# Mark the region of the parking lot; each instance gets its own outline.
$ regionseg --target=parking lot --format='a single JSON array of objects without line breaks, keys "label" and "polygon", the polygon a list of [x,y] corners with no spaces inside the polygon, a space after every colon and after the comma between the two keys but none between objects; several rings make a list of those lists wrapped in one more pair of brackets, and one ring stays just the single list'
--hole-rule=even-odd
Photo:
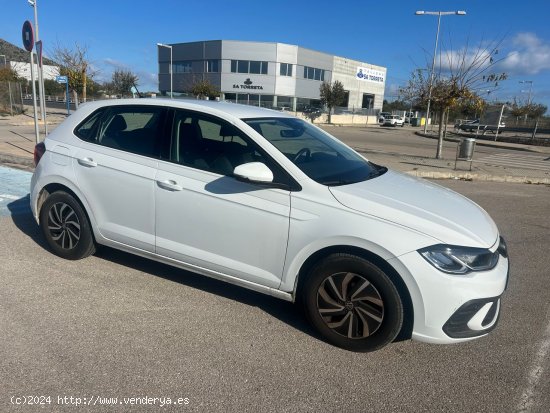
[{"label": "parking lot", "polygon": [[[503,298],[501,318],[497,329],[487,337],[471,342],[447,347],[409,341],[394,343],[379,352],[364,354],[351,353],[326,344],[314,334],[293,304],[106,248],[85,261],[65,261],[49,253],[28,208],[28,197],[19,192],[4,198],[7,214],[0,218],[0,331],[1,411],[72,411],[78,408],[70,400],[79,398],[83,411],[280,411],[299,412],[370,411],[541,412],[550,410],[550,291],[548,287],[550,224],[547,213],[550,202],[550,187],[542,185],[455,181],[437,181],[473,199],[491,214],[508,243],[511,259],[511,279]],[[130,398],[159,398],[182,399],[182,404],[130,405]],[[12,404],[15,399],[32,395],[52,397],[46,407]],[[10,190],[25,184],[23,179],[11,185]]]}]

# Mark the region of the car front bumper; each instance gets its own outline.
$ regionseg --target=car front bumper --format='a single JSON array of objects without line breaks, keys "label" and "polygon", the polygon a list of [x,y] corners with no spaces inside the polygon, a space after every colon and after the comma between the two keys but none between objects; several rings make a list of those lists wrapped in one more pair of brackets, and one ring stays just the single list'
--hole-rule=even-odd
[{"label": "car front bumper", "polygon": [[506,288],[509,274],[509,259],[501,254],[496,267],[489,271],[479,272],[473,272],[463,275],[453,275],[444,273],[429,264],[418,252],[414,251],[389,261],[396,268],[400,268],[410,273],[404,279],[410,292],[414,310],[414,321],[412,339],[425,342],[446,344],[470,340],[487,334],[496,327],[500,313],[501,296]]}]

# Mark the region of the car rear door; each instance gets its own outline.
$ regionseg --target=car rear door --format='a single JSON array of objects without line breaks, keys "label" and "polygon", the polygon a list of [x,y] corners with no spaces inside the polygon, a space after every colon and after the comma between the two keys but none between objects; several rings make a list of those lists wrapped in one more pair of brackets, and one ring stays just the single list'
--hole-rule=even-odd
[{"label": "car rear door", "polygon": [[109,107],[101,112],[90,136],[85,136],[75,155],[73,162],[78,184],[91,208],[101,235],[107,239],[154,253],[155,243],[155,178],[161,146],[161,133],[165,120],[165,109],[159,106],[125,105]]}]

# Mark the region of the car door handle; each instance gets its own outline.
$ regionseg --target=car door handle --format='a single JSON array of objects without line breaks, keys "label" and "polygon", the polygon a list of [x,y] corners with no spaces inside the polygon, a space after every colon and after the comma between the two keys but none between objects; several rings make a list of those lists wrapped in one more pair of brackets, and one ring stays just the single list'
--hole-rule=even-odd
[{"label": "car door handle", "polygon": [[175,181],[171,180],[166,180],[164,181],[157,181],[157,185],[162,188],[171,191],[180,191],[184,188],[182,186],[178,185]]},{"label": "car door handle", "polygon": [[81,165],[88,167],[95,167],[97,166],[97,162],[90,158],[80,158],[82,159],[78,159],[78,163]]}]

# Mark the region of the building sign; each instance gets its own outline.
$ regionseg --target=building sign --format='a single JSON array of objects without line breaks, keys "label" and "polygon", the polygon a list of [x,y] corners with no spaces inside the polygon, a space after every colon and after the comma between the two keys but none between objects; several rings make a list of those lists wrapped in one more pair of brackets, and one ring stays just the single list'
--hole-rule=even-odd
[{"label": "building sign", "polygon": [[362,67],[357,67],[356,79],[364,81],[379,83],[384,83],[385,79],[384,78],[385,74],[383,71]]},{"label": "building sign", "polygon": [[249,79],[251,78],[247,78],[243,83],[244,84],[233,84],[233,89],[240,89],[259,90],[263,90],[263,86],[257,85],[253,85],[253,82]]}]

